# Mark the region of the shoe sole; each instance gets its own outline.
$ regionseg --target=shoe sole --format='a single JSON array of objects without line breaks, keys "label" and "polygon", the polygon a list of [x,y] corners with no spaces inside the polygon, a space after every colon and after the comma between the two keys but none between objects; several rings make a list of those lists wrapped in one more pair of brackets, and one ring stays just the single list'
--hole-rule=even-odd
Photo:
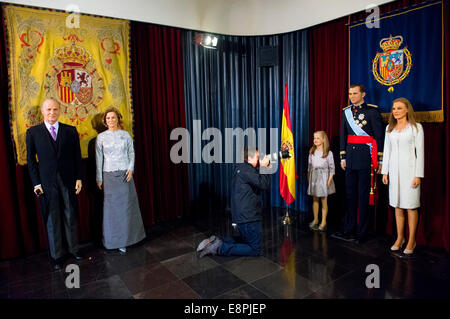
[{"label": "shoe sole", "polygon": [[219,239],[214,238],[214,240],[209,243],[209,244],[204,247],[206,247],[214,245],[218,246],[214,248],[214,252],[210,251],[207,249],[203,250],[199,255],[199,258],[203,258],[206,254],[207,255],[211,254],[216,256],[218,247],[222,244],[222,241]]},{"label": "shoe sole", "polygon": [[197,248],[197,252],[199,252],[203,250],[208,244],[215,240],[215,236],[213,234],[212,236],[206,239],[205,239],[201,242],[200,243]]}]

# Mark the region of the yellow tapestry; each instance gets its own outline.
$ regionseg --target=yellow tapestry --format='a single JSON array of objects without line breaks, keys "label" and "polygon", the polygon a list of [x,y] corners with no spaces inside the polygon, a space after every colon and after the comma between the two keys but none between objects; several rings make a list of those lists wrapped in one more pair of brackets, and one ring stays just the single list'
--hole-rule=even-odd
[{"label": "yellow tapestry", "polygon": [[91,124],[92,117],[110,106],[118,107],[123,117],[122,128],[132,134],[133,116],[132,112],[129,37],[130,28],[129,21],[90,16],[80,14],[76,15],[44,9],[36,9],[6,4],[3,8],[7,33],[8,65],[10,88],[10,107],[12,131],[16,149],[17,161],[20,165],[26,164],[26,151],[25,134],[29,127],[39,124],[43,121],[40,108],[44,100],[51,97],[60,102],[61,108],[60,122],[75,126],[79,133],[82,157],[87,158],[89,141],[97,135]]}]

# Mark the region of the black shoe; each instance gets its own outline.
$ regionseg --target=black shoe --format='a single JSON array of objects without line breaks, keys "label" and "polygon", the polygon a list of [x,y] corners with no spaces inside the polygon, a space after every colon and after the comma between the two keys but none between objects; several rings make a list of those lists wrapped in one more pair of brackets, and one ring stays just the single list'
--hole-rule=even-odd
[{"label": "black shoe", "polygon": [[76,253],[72,253],[72,256],[78,261],[80,261],[84,259],[84,256],[79,252],[74,252]]},{"label": "black shoe", "polygon": [[410,259],[415,259],[417,256],[418,255],[414,252],[410,254],[401,253],[400,258],[407,259],[407,260]]},{"label": "black shoe", "polygon": [[405,251],[404,249],[402,256],[403,254],[403,258],[409,259],[414,258],[416,257],[415,248],[416,248],[416,244],[415,244],[413,249],[411,250],[409,250],[405,248]]}]

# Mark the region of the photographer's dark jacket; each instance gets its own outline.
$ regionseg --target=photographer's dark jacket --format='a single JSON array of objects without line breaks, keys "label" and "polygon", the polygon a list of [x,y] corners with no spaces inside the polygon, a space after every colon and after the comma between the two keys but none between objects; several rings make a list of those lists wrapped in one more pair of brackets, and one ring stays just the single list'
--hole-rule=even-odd
[{"label": "photographer's dark jacket", "polygon": [[262,200],[261,191],[269,189],[269,175],[263,174],[259,174],[258,167],[254,167],[250,164],[246,162],[236,164],[233,175],[232,184],[231,200],[232,220],[233,223],[246,223],[261,220],[262,204]]}]

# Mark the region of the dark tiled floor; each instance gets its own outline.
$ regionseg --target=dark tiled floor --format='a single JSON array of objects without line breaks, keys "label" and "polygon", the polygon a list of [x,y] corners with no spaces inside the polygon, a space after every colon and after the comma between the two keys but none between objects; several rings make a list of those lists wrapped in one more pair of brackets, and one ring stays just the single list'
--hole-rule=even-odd
[{"label": "dark tiled floor", "polygon": [[[331,231],[327,233],[313,232],[308,229],[309,215],[295,216],[293,224],[286,226],[281,223],[281,213],[275,209],[264,216],[264,257],[235,257],[209,256],[199,259],[195,250],[200,241],[213,233],[220,236],[231,235],[233,231],[228,213],[217,213],[210,217],[193,222],[179,220],[165,224],[159,224],[147,230],[148,236],[143,242],[129,248],[126,254],[105,250],[88,243],[83,246],[88,258],[78,263],[80,271],[80,288],[68,289],[65,284],[68,274],[64,271],[52,272],[49,267],[46,251],[23,258],[0,262],[0,299],[7,299],[213,299],[295,299],[299,298],[314,299],[426,299],[449,298],[448,280],[449,274],[448,252],[417,247],[417,258],[409,260],[390,254],[389,248],[393,241],[389,236],[376,236],[362,244],[344,243],[330,237]],[[380,272],[378,288],[366,288],[366,281],[370,273],[366,271],[367,265],[377,265]],[[65,264],[77,263],[72,259],[66,259]]]}]

